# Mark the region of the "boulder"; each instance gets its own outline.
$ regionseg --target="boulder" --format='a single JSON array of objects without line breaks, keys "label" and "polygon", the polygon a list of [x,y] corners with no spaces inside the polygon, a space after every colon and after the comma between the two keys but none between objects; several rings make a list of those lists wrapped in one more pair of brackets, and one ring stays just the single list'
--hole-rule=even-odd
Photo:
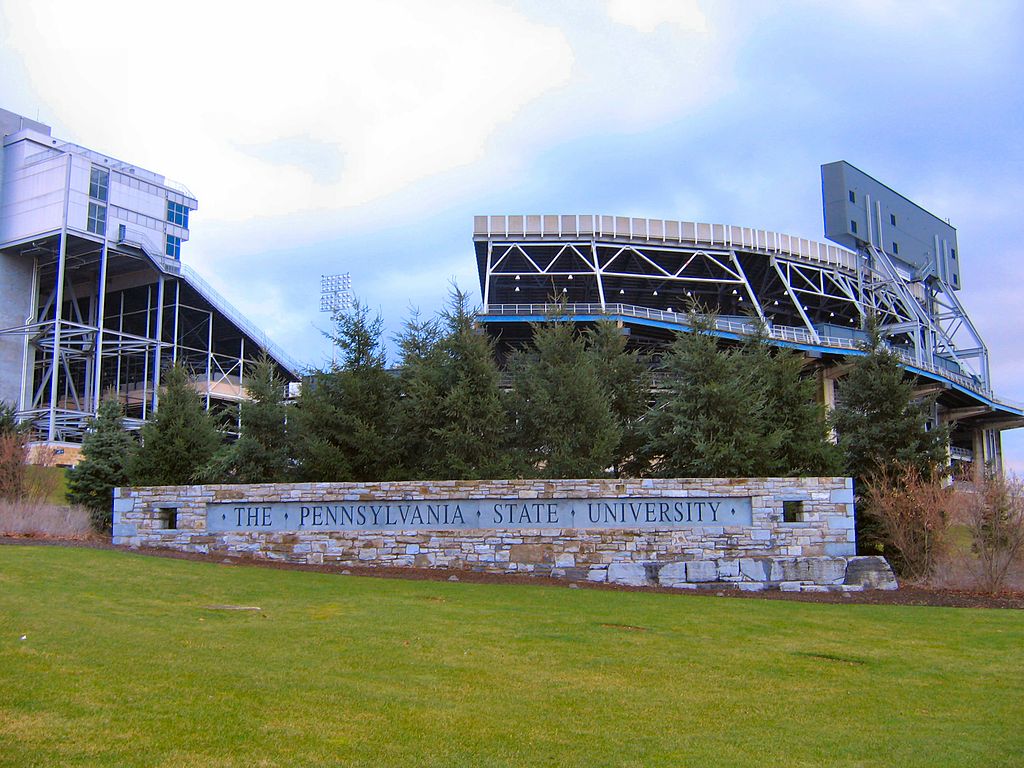
[{"label": "boulder", "polygon": [[859,586],[865,589],[898,590],[898,584],[888,563],[882,556],[855,556],[847,559],[847,563],[844,584],[854,586]]}]

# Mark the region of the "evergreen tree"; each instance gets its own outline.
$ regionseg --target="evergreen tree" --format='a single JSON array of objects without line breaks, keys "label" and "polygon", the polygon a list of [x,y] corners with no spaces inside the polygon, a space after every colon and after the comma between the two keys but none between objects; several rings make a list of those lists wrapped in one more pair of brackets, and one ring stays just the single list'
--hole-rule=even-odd
[{"label": "evergreen tree", "polygon": [[439,427],[442,419],[441,408],[445,374],[440,346],[443,335],[437,318],[422,320],[417,310],[413,311],[396,340],[401,354],[399,381],[400,396],[396,408],[396,426],[398,461],[398,479],[424,479],[432,476],[434,433]]},{"label": "evergreen tree", "polygon": [[114,488],[129,485],[128,462],[138,443],[124,427],[122,407],[115,399],[106,399],[99,405],[96,418],[91,420],[82,444],[82,460],[68,472],[67,482],[68,488],[67,497],[70,503],[86,507],[89,511],[94,528],[100,531],[109,531],[112,520],[112,492]]},{"label": "evergreen tree", "polygon": [[766,444],[768,414],[763,384],[741,351],[720,349],[709,317],[694,312],[688,317],[692,331],[678,334],[662,361],[666,385],[646,421],[646,451],[651,461],[654,475],[666,477],[739,477],[768,475],[775,446]]},{"label": "evergreen tree", "polygon": [[833,476],[841,471],[840,454],[830,438],[824,406],[816,400],[816,380],[802,374],[804,359],[800,352],[786,348],[774,348],[769,344],[766,329],[760,324],[760,331],[743,344],[744,359],[764,396],[766,411],[764,449],[772,454],[764,470],[770,476]]},{"label": "evergreen tree", "polygon": [[512,357],[512,408],[516,428],[517,460],[530,475],[553,478],[587,478],[604,476],[611,465],[621,437],[607,394],[603,388],[592,356],[572,323],[553,318],[546,322],[533,324],[533,350],[518,350]]},{"label": "evergreen tree", "polygon": [[292,420],[295,426],[299,478],[308,481],[376,481],[394,479],[398,471],[395,408],[398,390],[396,379],[386,369],[386,358],[381,338],[383,323],[379,316],[371,317],[368,309],[357,301],[351,311],[335,316],[336,331],[330,335],[341,353],[339,364],[327,370],[317,371],[305,381]]},{"label": "evergreen tree", "polygon": [[846,472],[861,484],[877,471],[896,464],[915,468],[923,475],[928,475],[945,464],[947,456],[948,427],[928,428],[928,411],[932,401],[914,401],[912,382],[894,352],[883,343],[877,327],[871,327],[864,355],[849,358],[850,371],[841,382],[838,403],[831,415],[830,422],[837,434]]},{"label": "evergreen tree", "polygon": [[627,351],[627,337],[619,326],[612,321],[602,320],[587,331],[587,341],[598,382],[608,398],[612,413],[620,431],[620,438],[613,452],[612,465],[615,476],[634,476],[640,474],[643,464],[641,454],[644,438],[640,425],[641,420],[648,410],[651,382],[648,367],[636,351]]},{"label": "evergreen tree", "polygon": [[195,481],[200,471],[211,459],[222,441],[222,436],[203,406],[202,400],[193,387],[189,375],[178,363],[164,373],[162,395],[152,420],[141,429],[142,444],[132,455],[128,468],[131,484],[144,486],[188,484]]},{"label": "evergreen tree", "polygon": [[248,399],[240,404],[241,434],[235,442],[221,447],[202,471],[201,478],[204,482],[254,483],[271,482],[283,482],[288,479],[290,468],[289,444],[287,431],[287,407],[283,402],[285,383],[277,374],[274,362],[264,354],[256,363],[245,383]]},{"label": "evergreen tree", "polygon": [[13,406],[4,401],[0,401],[0,437],[24,433],[26,425],[19,424],[16,417],[17,409]]},{"label": "evergreen tree", "polygon": [[476,479],[493,478],[509,474],[513,469],[507,453],[508,427],[507,410],[500,391],[500,376],[495,360],[493,341],[474,322],[474,313],[468,308],[468,295],[453,285],[444,319],[448,331],[439,346],[445,372],[441,408],[442,421],[435,432],[433,476],[442,479]]},{"label": "evergreen tree", "polygon": [[474,314],[468,305],[468,295],[453,284],[447,307],[438,321],[422,322],[414,315],[398,339],[403,356],[399,415],[404,467],[410,478],[455,479],[489,478],[507,474],[510,468],[504,450],[507,438],[507,417],[499,386],[499,373],[494,359],[493,342],[474,325]]}]

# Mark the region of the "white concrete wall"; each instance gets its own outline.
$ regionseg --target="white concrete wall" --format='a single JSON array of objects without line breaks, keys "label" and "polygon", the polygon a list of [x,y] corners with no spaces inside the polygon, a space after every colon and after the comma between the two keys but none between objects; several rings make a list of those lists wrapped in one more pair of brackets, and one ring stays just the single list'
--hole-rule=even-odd
[{"label": "white concrete wall", "polygon": [[[4,148],[4,171],[0,196],[0,243],[13,241],[60,229],[62,220],[67,163],[66,156],[30,139],[26,138],[7,144]],[[84,230],[85,218],[83,213],[82,226]]]},{"label": "white concrete wall", "polygon": [[[0,329],[21,325],[28,318],[31,302],[31,287],[33,259],[0,252]],[[23,353],[23,335],[0,335],[0,400],[18,406],[20,394]]]}]

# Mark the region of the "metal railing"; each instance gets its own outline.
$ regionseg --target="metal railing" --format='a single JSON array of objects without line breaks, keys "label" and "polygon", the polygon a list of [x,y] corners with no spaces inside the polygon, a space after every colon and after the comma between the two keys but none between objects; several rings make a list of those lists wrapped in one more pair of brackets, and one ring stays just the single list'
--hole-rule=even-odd
[{"label": "metal railing", "polygon": [[586,239],[617,238],[656,244],[688,244],[729,249],[738,248],[792,256],[853,271],[857,270],[858,258],[856,253],[837,246],[767,230],[723,224],[589,214],[585,215],[565,215],[540,214],[534,215],[474,216],[474,236],[493,238],[582,238]]},{"label": "metal railing", "polygon": [[164,272],[180,276],[212,305],[218,311],[226,317],[278,361],[294,374],[299,375],[304,368],[248,319],[192,268],[160,252],[146,234],[135,229],[127,229],[124,237],[120,242],[140,249],[156,263]]},{"label": "metal railing", "polygon": [[[577,303],[562,305],[545,304],[487,304],[481,311],[481,315],[548,316],[558,317],[560,313],[567,315],[619,316],[653,320],[668,323],[683,329],[689,329],[686,313],[622,304]],[[769,338],[778,341],[853,351],[861,351],[862,343],[859,339],[820,335],[815,340],[805,328],[767,324],[765,329]],[[958,384],[971,391],[993,399],[993,393],[976,379],[924,361],[918,361],[914,355],[896,347],[888,346],[906,365],[921,369]],[[749,336],[758,332],[757,325],[719,317],[714,319],[715,329],[720,332]],[[1001,399],[1000,403],[1020,408],[1018,404]]]},{"label": "metal railing", "polygon": [[250,321],[225,298],[194,270],[186,265],[181,264],[180,268],[182,277],[219,311],[293,373],[298,375],[304,368]]}]

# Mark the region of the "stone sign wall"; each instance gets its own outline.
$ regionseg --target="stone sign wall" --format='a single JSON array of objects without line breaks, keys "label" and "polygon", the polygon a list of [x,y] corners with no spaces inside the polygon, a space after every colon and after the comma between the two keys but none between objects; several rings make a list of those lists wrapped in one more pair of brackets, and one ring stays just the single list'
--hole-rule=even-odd
[{"label": "stone sign wall", "polygon": [[732,585],[741,588],[858,589],[892,579],[863,558],[854,558],[853,482],[847,478],[761,478],[739,479],[469,481],[223,485],[115,489],[113,544],[131,547],[154,547],[310,564],[464,569],[504,573],[532,573],[578,580],[695,588],[699,585]]}]

